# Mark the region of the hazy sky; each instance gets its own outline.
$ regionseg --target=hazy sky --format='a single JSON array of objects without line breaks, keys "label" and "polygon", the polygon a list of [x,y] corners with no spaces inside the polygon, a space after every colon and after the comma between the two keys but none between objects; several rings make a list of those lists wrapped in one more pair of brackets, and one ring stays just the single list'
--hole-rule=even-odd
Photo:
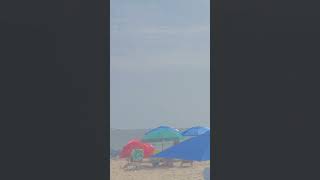
[{"label": "hazy sky", "polygon": [[110,86],[111,94],[111,128],[127,129],[152,128],[161,125],[167,125],[177,127],[189,127],[197,125],[209,126],[210,110],[210,34],[210,0],[111,0],[111,82]]}]

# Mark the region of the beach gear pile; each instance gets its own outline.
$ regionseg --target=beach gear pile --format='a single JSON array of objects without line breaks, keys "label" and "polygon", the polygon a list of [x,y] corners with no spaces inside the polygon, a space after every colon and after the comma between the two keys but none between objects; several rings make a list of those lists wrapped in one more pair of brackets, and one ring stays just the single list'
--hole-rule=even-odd
[{"label": "beach gear pile", "polygon": [[[192,161],[205,161],[210,160],[210,128],[197,126],[188,129],[182,132],[175,128],[167,126],[161,126],[150,130],[144,134],[141,140],[137,139],[130,140],[123,148],[120,153],[120,158],[125,158],[132,157],[134,152],[135,158],[153,158],[176,159]],[[151,143],[162,143],[161,151],[157,150]],[[172,146],[166,149],[163,149],[163,144],[166,142],[173,142]]]}]

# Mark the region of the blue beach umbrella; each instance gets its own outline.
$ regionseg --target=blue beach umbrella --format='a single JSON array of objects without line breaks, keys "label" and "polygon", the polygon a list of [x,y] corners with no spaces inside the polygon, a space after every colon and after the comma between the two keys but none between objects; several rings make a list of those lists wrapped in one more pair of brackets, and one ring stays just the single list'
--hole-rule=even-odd
[{"label": "blue beach umbrella", "polygon": [[157,158],[178,159],[186,160],[199,161],[203,161],[210,160],[210,130],[205,133],[201,135],[187,140],[181,143],[171,147],[159,153],[152,156],[152,157]]},{"label": "blue beach umbrella", "polygon": [[203,134],[208,131],[210,131],[210,128],[206,127],[196,126],[197,127],[193,127],[186,130],[181,133],[184,136],[198,136]]}]

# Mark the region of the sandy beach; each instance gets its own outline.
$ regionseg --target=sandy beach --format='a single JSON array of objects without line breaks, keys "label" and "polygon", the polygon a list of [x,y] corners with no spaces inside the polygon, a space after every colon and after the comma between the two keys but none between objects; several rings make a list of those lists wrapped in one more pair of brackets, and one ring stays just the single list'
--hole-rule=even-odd
[{"label": "sandy beach", "polygon": [[113,180],[203,180],[202,171],[203,173],[204,168],[211,166],[209,161],[203,162],[195,162],[192,167],[186,165],[186,167],[181,167],[180,168],[179,163],[175,163],[174,167],[168,168],[160,167],[156,168],[152,168],[152,166],[147,164],[141,169],[137,170],[127,171],[120,168],[122,167],[126,164],[126,160],[117,159],[115,160],[110,160],[110,179]]}]

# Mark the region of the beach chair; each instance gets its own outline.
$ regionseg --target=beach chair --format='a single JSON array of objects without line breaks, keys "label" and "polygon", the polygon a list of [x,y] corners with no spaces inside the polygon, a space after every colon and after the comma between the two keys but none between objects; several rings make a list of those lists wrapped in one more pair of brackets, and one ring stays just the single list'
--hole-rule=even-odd
[{"label": "beach chair", "polygon": [[182,160],[180,164],[180,167],[183,167],[183,164],[190,164],[192,168],[193,164],[193,161],[189,160]]},{"label": "beach chair", "polygon": [[152,167],[159,167],[161,162],[161,159],[157,158],[152,158],[151,157],[150,162],[152,165]]},{"label": "beach chair", "polygon": [[163,161],[164,163],[162,164],[166,167],[174,167],[174,164],[175,160],[171,159],[164,159]]},{"label": "beach chair", "polygon": [[144,150],[142,149],[134,149],[131,151],[131,155],[128,159],[128,163],[122,168],[126,169],[135,170],[140,168],[143,161],[144,155]]}]

